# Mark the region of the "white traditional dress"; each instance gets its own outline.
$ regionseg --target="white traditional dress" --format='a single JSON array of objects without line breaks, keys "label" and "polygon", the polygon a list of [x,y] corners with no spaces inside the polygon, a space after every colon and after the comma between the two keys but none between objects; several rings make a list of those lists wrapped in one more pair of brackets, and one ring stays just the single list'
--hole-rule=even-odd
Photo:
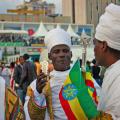
[{"label": "white traditional dress", "polygon": [[100,99],[98,106],[98,110],[99,110],[112,114],[112,116],[114,119],[115,120],[120,120],[120,60],[118,60],[118,61],[107,68],[105,73],[103,82],[101,94]]},{"label": "white traditional dress", "polygon": [[[51,72],[51,76],[52,76],[50,81],[50,85],[52,96],[52,108],[54,112],[54,119],[57,120],[67,120],[67,117],[61,105],[59,97],[59,94],[65,80],[66,80],[66,76],[69,74],[69,70],[63,72],[57,71],[56,72],[55,70]],[[29,118],[31,118],[30,115],[32,110],[34,113],[31,114],[32,118],[35,118],[33,117],[37,118],[37,116],[39,113],[38,114],[36,110],[36,113],[37,114],[33,114],[35,113],[35,110],[32,109],[36,108],[34,106],[31,108],[28,106],[32,106],[28,104],[32,104],[34,102],[36,102],[35,103],[40,109],[44,108],[47,108],[46,106],[46,98],[44,94],[43,93],[39,94],[36,89],[36,80],[35,80],[30,84],[30,88],[29,86],[28,91],[30,91],[34,92],[32,93],[33,95],[31,96],[34,96],[34,101],[31,101],[30,100],[31,93],[30,92],[28,93],[27,91],[28,96],[26,96],[25,101],[26,99],[24,106],[24,110],[26,115],[26,119],[29,120],[33,120]],[[49,120],[50,118],[49,119],[49,114],[47,110],[47,109],[46,110],[45,116],[44,118],[45,120]],[[98,87],[97,84],[96,86]],[[40,116],[39,117],[40,119]]]},{"label": "white traditional dress", "polygon": [[[59,94],[64,81],[65,81],[67,74],[68,76],[69,71],[70,70],[68,70],[64,72],[56,71],[55,70],[51,72],[52,77],[50,81],[50,85],[52,94],[52,105],[54,113],[54,119],[57,120],[67,120],[67,118],[62,107],[61,106],[59,99]],[[30,86],[34,92],[35,97],[35,101],[37,105],[41,107],[41,108],[46,106],[46,101],[45,97],[43,93],[39,94],[36,89],[36,80],[32,82]],[[30,98],[29,96],[26,96],[25,102],[24,109],[26,115],[26,119],[29,120],[30,120],[30,118],[28,112],[28,106],[27,108],[28,102]],[[45,120],[49,120],[49,116],[47,111],[46,109]]]}]

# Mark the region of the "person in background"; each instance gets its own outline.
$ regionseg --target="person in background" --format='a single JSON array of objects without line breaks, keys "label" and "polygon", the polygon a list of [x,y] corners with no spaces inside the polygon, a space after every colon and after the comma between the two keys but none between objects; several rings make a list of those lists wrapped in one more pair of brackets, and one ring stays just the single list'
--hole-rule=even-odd
[{"label": "person in background", "polygon": [[37,76],[40,76],[38,75],[42,72],[41,69],[41,65],[39,61],[39,58],[35,58],[34,65],[35,63]]},{"label": "person in background", "polygon": [[14,71],[13,78],[15,81],[15,89],[16,91],[19,87],[21,77],[22,73],[22,67],[24,66],[22,66],[24,62],[23,56],[20,56],[19,59],[19,61],[16,65]]},{"label": "person in background", "polygon": [[23,57],[24,60],[22,73],[20,82],[20,86],[23,90],[23,102],[24,104],[26,94],[27,88],[30,84],[31,82],[37,78],[36,67],[34,63],[30,61],[30,56],[28,54],[24,54]]},{"label": "person in background", "polygon": [[106,71],[104,75],[101,93],[98,105],[98,110],[103,112],[109,114],[109,118],[108,116],[106,120],[120,120],[120,6],[112,3],[108,5],[105,10],[105,13],[100,17],[99,22],[96,28],[95,39],[93,40],[94,44],[94,53],[97,65],[100,65],[106,67]]},{"label": "person in background", "polygon": [[10,86],[14,91],[15,83],[15,82],[13,78],[14,70],[15,66],[15,62],[11,62],[10,65]]},{"label": "person in background", "polygon": [[92,67],[91,69],[91,63],[88,59],[86,62],[86,65],[91,72]]},{"label": "person in background", "polygon": [[7,86],[6,86],[4,78],[0,76],[0,120],[25,120],[25,115],[24,113],[22,104],[19,98],[14,91]]},{"label": "person in background", "polygon": [[92,74],[94,79],[95,79],[99,86],[103,85],[102,84],[102,81],[99,74],[100,74],[100,68],[97,64],[96,66],[96,60],[94,59],[92,60],[93,66],[91,67],[92,69]]},{"label": "person in background", "polygon": [[9,86],[10,86],[10,78],[11,74],[10,69],[6,66],[5,65],[3,62],[1,65],[2,70],[1,68],[1,75],[4,79],[6,81],[6,85]]},{"label": "person in background", "polygon": [[22,55],[21,57],[20,55],[19,60],[19,61],[16,65],[14,71],[13,78],[15,82],[15,90],[18,95],[21,99],[22,102],[23,100],[23,94],[22,93],[23,91],[20,87],[20,83],[22,72],[24,60]]}]

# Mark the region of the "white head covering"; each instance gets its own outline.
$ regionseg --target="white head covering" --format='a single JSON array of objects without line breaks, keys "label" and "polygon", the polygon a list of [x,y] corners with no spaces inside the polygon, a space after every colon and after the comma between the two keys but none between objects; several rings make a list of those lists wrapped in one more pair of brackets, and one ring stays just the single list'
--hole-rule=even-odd
[{"label": "white head covering", "polygon": [[52,51],[51,50],[54,46],[63,44],[69,46],[67,47],[71,47],[71,39],[68,33],[62,29],[60,28],[56,28],[51,30],[50,30],[45,37],[45,39],[44,40],[46,45],[48,49],[48,52]]},{"label": "white head covering", "polygon": [[100,18],[99,23],[96,28],[96,31],[95,38],[101,41],[106,41],[109,47],[114,48],[112,49],[120,50],[120,6],[116,5],[112,3],[110,4],[106,7],[105,12]]}]

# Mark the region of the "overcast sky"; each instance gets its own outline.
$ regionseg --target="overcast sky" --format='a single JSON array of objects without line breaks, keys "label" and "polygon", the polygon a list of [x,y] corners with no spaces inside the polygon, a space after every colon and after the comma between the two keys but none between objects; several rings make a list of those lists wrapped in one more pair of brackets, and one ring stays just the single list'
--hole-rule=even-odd
[{"label": "overcast sky", "polygon": [[11,9],[15,8],[16,5],[23,3],[23,0],[0,0],[0,13],[6,13],[7,8],[8,9],[10,9],[13,8]]},{"label": "overcast sky", "polygon": [[[23,3],[24,0],[0,0],[0,13],[6,13],[7,8],[8,9],[12,9],[16,8],[16,5]],[[45,0],[50,3],[55,3],[57,10],[56,8],[56,13],[60,13],[61,15],[61,0]]]}]

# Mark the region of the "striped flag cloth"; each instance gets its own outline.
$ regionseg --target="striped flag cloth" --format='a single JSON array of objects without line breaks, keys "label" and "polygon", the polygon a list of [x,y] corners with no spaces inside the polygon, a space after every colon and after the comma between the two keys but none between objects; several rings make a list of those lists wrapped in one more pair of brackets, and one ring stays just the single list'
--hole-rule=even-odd
[{"label": "striped flag cloth", "polygon": [[69,73],[69,74],[66,79],[60,92],[59,95],[60,102],[66,115],[68,119],[69,120],[87,120],[95,117],[99,115],[99,112],[97,111],[97,107],[94,101],[90,95],[88,91],[88,86],[86,86],[85,81],[83,78],[82,73],[82,71],[80,69],[80,65],[78,59],[75,64],[73,66]]},{"label": "striped flag cloth", "polygon": [[86,68],[85,79],[84,77],[85,81],[85,83],[88,87],[88,91],[91,97],[92,97],[96,104],[98,104],[98,98],[94,84],[94,83],[91,71],[89,67],[87,65]]}]

